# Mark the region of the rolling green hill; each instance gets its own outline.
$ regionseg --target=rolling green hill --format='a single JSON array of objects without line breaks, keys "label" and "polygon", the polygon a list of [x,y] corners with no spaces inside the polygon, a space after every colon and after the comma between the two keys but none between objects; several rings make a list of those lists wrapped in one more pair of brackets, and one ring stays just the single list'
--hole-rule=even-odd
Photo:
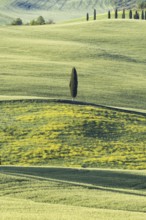
[{"label": "rolling green hill", "polygon": [[40,26],[4,27],[0,27],[1,36],[0,47],[0,55],[1,59],[0,66],[0,93],[1,99],[7,96],[23,96],[27,97],[34,96],[38,97],[70,99],[69,84],[71,70],[74,65],[77,69],[79,81],[78,100],[107,105],[131,108],[146,109],[145,95],[146,93],[146,79],[145,75],[146,65],[146,22],[141,20],[113,20],[103,20],[86,22],[81,21],[72,23]]},{"label": "rolling green hill", "polygon": [[11,20],[17,17],[21,17],[25,23],[35,18],[40,15],[44,16],[46,20],[51,19],[52,19],[56,22],[64,20],[72,19],[73,18],[84,17],[86,13],[87,12],[88,12],[93,15],[93,9],[96,8],[98,13],[104,12],[108,10],[109,8],[112,9],[116,7],[120,9],[123,7],[126,8],[131,8],[136,7],[136,0],[114,1],[116,0],[40,0],[0,0],[0,23],[2,24],[11,22]]},{"label": "rolling green hill", "polygon": [[42,167],[0,167],[0,211],[2,220],[18,220],[23,219],[32,220],[39,219],[44,220],[48,219],[63,220],[98,220],[96,219],[105,220],[125,220],[145,220],[146,214],[146,193],[145,189],[146,185],[146,171],[126,171],[122,170],[88,169],[78,169]]},{"label": "rolling green hill", "polygon": [[[145,98],[146,90],[146,21],[138,20],[105,20],[105,15],[101,15],[97,21],[84,21],[86,11],[93,12],[93,8],[97,8],[98,14],[114,8],[135,8],[137,1],[91,0],[86,1],[64,0],[26,0],[0,0],[0,24],[10,23],[13,18],[20,17],[26,22],[40,15],[44,16],[46,20],[51,18],[57,22],[74,18],[79,18],[75,21],[54,25],[14,27],[10,26],[0,26],[1,39],[0,44],[0,165],[0,213],[2,220],[17,220],[24,219],[35,220],[40,219],[83,220],[146,220],[146,172],[142,169],[146,169],[146,113],[131,113],[120,110],[99,107],[77,102],[71,104],[69,89],[70,72],[73,66],[77,68],[79,83],[78,96],[76,100],[80,101],[119,107],[145,112],[146,106]],[[18,167],[5,165],[38,165],[42,167]],[[64,167],[82,167],[81,169]],[[54,167],[43,167],[47,165]],[[126,171],[121,169],[131,169]]]},{"label": "rolling green hill", "polygon": [[1,149],[0,156],[2,165],[39,165],[77,166],[82,167],[102,167],[138,169],[146,169],[146,125],[146,115],[139,115],[127,113],[85,105],[74,105],[57,102],[40,101],[30,102],[32,101],[0,102],[0,109],[1,120],[0,129],[0,141]]}]

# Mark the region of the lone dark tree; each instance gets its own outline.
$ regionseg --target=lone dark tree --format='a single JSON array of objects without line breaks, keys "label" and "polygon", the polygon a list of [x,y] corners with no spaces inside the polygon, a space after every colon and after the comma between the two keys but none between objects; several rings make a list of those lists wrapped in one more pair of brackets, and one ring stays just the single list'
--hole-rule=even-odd
[{"label": "lone dark tree", "polygon": [[134,15],[134,19],[139,19],[139,13],[136,11]]},{"label": "lone dark tree", "polygon": [[144,10],[142,10],[141,15],[141,19],[144,20],[145,18],[144,14]]},{"label": "lone dark tree", "polygon": [[89,18],[89,13],[87,13],[86,15],[86,19],[88,22]]},{"label": "lone dark tree", "polygon": [[73,101],[74,99],[77,95],[78,81],[77,72],[75,67],[72,68],[70,83],[69,85],[72,98]]},{"label": "lone dark tree", "polygon": [[125,19],[125,9],[123,9],[122,18],[123,19]]},{"label": "lone dark tree", "polygon": [[129,13],[129,19],[132,19],[132,10],[130,10]]},{"label": "lone dark tree", "polygon": [[112,18],[111,17],[111,14],[109,9],[108,14],[108,19]]},{"label": "lone dark tree", "polygon": [[94,20],[96,20],[96,9],[94,9]]},{"label": "lone dark tree", "polygon": [[115,19],[119,18],[118,17],[118,11],[116,7],[115,14]]}]

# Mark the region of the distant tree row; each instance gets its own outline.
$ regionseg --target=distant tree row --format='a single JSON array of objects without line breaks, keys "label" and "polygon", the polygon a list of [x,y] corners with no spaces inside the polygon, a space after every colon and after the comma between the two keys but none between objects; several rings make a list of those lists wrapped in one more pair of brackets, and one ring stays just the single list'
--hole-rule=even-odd
[{"label": "distant tree row", "polygon": [[[54,21],[50,19],[50,20],[46,22],[44,18],[41,16],[38,17],[38,18],[31,21],[29,21],[31,22],[26,24],[29,25],[41,25],[50,24],[54,24]],[[23,25],[23,22],[21,18],[16,18],[16,19],[12,21],[11,25]]]},{"label": "distant tree row", "polygon": [[[133,19],[132,18],[136,19],[140,19],[140,15],[138,11],[136,10],[134,14],[133,15],[133,11],[131,10],[129,10],[129,19]],[[146,11],[142,10],[141,13],[141,18],[142,20],[146,20]],[[122,19],[125,19],[126,18],[125,9],[123,9],[122,14]],[[116,8],[114,15],[115,19],[118,19],[118,11]],[[108,19],[112,18],[111,17],[111,13],[109,9],[108,14]]]},{"label": "distant tree row", "polygon": [[[133,19],[139,19],[141,18],[142,20],[146,20],[146,10],[145,12],[142,8],[141,13],[141,14],[136,10],[134,14],[132,10],[129,10],[129,19],[135,18]],[[96,20],[97,18],[96,9],[94,9],[93,16],[93,20]],[[118,19],[118,9],[115,9],[114,16],[115,19]],[[123,9],[122,14],[122,19],[125,19],[126,17],[125,9]],[[111,19],[111,13],[109,9],[108,14],[108,19]],[[87,13],[86,16],[86,20],[89,21],[90,17],[89,18],[89,13]]]},{"label": "distant tree row", "polygon": [[[96,9],[94,9],[93,15],[93,19],[96,20],[97,14],[96,13]],[[86,20],[88,21],[90,17],[89,18],[89,13],[87,13],[86,16]]]}]

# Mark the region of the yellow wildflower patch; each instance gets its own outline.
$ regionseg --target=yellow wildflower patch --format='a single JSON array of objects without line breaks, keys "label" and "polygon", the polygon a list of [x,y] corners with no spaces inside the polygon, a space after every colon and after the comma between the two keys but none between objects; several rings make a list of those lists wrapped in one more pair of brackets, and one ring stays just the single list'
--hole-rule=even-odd
[{"label": "yellow wildflower patch", "polygon": [[1,103],[0,114],[1,119],[0,130],[0,143],[2,164],[23,164],[27,165],[32,164],[61,165],[91,167],[114,167],[136,169],[146,169],[146,117],[138,115],[109,110],[103,108],[99,108],[91,106],[86,106],[66,104],[61,103],[45,102],[41,103],[36,101],[32,102],[28,101],[21,102],[11,102]]}]

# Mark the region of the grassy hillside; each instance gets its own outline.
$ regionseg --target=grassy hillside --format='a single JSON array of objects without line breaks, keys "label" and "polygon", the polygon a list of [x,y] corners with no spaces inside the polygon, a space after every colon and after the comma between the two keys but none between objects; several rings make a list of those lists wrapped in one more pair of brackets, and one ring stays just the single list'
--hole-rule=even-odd
[{"label": "grassy hillside", "polygon": [[98,12],[99,13],[107,11],[110,7],[112,9],[116,7],[121,8],[125,7],[126,8],[132,8],[136,6],[136,0],[126,0],[122,2],[121,1],[109,0],[55,0],[20,0],[22,1],[16,0],[0,0],[0,24],[9,23],[13,19],[17,17],[21,17],[25,22],[31,21],[30,20],[35,18],[40,15],[44,16],[46,20],[51,19],[52,19],[56,22],[64,20],[66,20],[74,18],[83,17],[88,12],[93,14],[93,9],[96,8]]},{"label": "grassy hillside", "polygon": [[51,168],[29,167],[31,168],[13,167],[1,167],[0,182],[0,211],[2,220],[7,220],[27,219],[31,220],[36,219],[53,219],[57,220],[61,219],[66,220],[71,220],[75,219],[80,220],[86,219],[93,220],[101,219],[102,220],[117,220],[117,215],[120,220],[126,219],[127,220],[144,220],[146,216],[146,195],[145,191],[146,175],[145,171],[140,171],[137,173],[136,171],[102,170],[91,170]]},{"label": "grassy hillside", "polygon": [[1,36],[0,47],[0,55],[1,59],[0,66],[0,96],[32,96],[54,98],[59,98],[70,99],[69,88],[70,73],[73,66],[77,67],[79,82],[78,100],[110,105],[142,109],[146,108],[145,96],[146,92],[146,79],[145,75],[146,63],[146,21],[136,21],[124,20],[116,20],[81,22],[47,26],[39,26],[31,27],[27,26],[19,27],[0,27]]},{"label": "grassy hillside", "polygon": [[124,113],[106,109],[98,108],[90,106],[80,106],[50,102],[35,102],[25,101],[21,102],[17,102],[2,102],[0,105],[1,125],[0,123],[1,163],[4,164],[10,164],[14,165],[19,164],[28,165],[32,164],[37,165],[37,164],[69,166],[96,167],[104,167],[138,169],[146,169],[146,125],[146,116]]}]

